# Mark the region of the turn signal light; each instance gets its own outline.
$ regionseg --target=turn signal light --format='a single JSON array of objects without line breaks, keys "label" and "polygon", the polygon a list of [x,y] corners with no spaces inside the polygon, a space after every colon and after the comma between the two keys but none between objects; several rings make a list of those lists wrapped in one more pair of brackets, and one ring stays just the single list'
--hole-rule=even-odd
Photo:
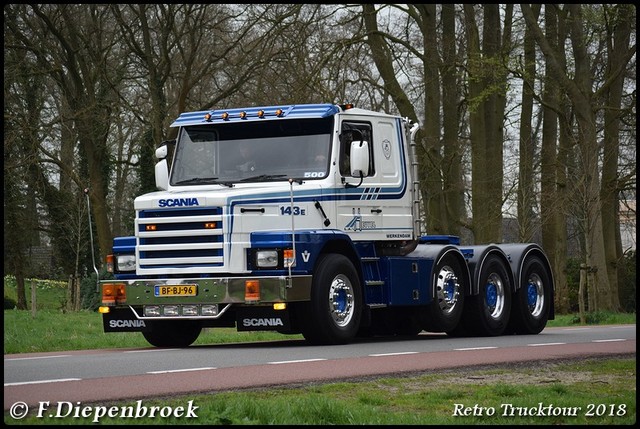
[{"label": "turn signal light", "polygon": [[107,255],[105,259],[106,263],[107,272],[112,273],[114,272],[114,255],[112,254],[108,255]]},{"label": "turn signal light", "polygon": [[295,255],[293,249],[284,249],[283,253],[283,257],[284,267],[286,268],[291,267],[295,267],[296,265]]},{"label": "turn signal light", "polygon": [[120,304],[126,302],[126,292],[125,285],[123,284],[116,284],[116,303]]},{"label": "turn signal light", "polygon": [[114,305],[116,300],[116,285],[114,284],[104,284],[102,287],[102,303],[105,304],[109,305]]},{"label": "turn signal light", "polygon": [[245,280],[245,301],[260,301],[260,285],[259,280]]},{"label": "turn signal light", "polygon": [[121,283],[106,283],[102,285],[102,303],[106,305],[114,305],[117,303],[122,303],[126,301],[126,296],[125,285]]}]

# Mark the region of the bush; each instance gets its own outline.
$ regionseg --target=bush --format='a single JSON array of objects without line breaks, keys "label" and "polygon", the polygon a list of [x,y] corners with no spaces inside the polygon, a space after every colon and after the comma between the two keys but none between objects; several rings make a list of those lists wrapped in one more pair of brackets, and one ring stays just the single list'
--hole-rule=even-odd
[{"label": "bush", "polygon": [[[595,312],[587,312],[585,315],[585,321],[587,325],[594,325],[601,324],[605,323],[610,314],[606,312],[601,312],[597,311]],[[580,314],[575,314],[570,322],[577,325],[580,324]]]},{"label": "bush", "polygon": [[[81,308],[93,311],[97,310],[101,303],[101,291],[97,290],[96,283],[96,276],[94,272],[92,275],[82,278],[80,286],[81,292]],[[104,270],[100,274],[100,280],[112,279],[113,275]]]},{"label": "bush", "polygon": [[574,313],[579,311],[579,301],[578,301],[580,277],[580,264],[583,262],[577,258],[569,258],[567,262],[566,268],[569,304],[569,313]]},{"label": "bush", "polygon": [[[620,304],[623,312],[632,313],[636,312],[636,250],[631,250],[626,253],[620,263],[621,267],[618,287]],[[567,261],[566,268],[570,307],[569,312],[574,313],[579,311],[578,297],[580,278],[580,266],[584,261],[577,258],[572,258]]]},{"label": "bush", "polygon": [[4,308],[5,310],[10,309],[14,309],[16,306],[16,301],[13,299],[7,296],[4,296]]},{"label": "bush", "polygon": [[635,250],[631,250],[626,253],[621,263],[622,265],[619,288],[620,301],[623,311],[630,313],[636,312],[636,257],[637,255]]}]

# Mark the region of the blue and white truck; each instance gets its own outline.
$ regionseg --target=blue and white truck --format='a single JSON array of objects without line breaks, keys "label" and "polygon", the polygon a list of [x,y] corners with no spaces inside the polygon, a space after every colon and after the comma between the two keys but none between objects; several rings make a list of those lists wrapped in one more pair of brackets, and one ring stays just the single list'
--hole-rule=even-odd
[{"label": "blue and white truck", "polygon": [[113,253],[106,258],[115,279],[100,281],[104,332],[140,331],[151,345],[159,347],[185,347],[194,343],[203,328],[234,327],[238,330],[273,330],[287,334],[300,333],[311,344],[345,344],[362,335],[416,335],[423,331],[444,332],[453,336],[488,336],[539,333],[554,316],[554,288],[551,267],[542,247],[534,243],[489,244],[463,246],[458,237],[422,235],[420,194],[414,138],[419,126],[404,118],[341,104],[305,104],[240,108],[182,113],[171,126],[178,128],[177,139],[165,142],[155,151],[159,161],[155,168],[157,191],[135,198],[135,235],[114,238]]}]

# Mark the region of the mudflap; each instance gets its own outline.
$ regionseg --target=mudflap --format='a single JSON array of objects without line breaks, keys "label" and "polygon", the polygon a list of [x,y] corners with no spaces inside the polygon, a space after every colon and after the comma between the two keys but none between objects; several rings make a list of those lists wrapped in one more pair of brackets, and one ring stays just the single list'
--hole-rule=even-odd
[{"label": "mudflap", "polygon": [[292,329],[288,311],[284,310],[275,310],[270,307],[241,307],[236,310],[237,331],[269,331],[288,332]]},{"label": "mudflap", "polygon": [[104,332],[142,332],[150,330],[150,324],[145,322],[144,320],[137,319],[131,309],[127,307],[128,308],[111,308],[110,313],[103,313],[103,326]]}]

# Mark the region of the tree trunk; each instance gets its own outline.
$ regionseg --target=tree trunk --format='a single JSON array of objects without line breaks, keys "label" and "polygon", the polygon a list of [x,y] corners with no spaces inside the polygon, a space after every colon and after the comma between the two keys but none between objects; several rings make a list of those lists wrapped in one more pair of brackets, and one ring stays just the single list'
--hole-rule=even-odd
[{"label": "tree trunk", "polygon": [[[377,18],[377,12],[374,4],[363,4],[363,18],[367,34],[366,40],[370,48],[373,61],[384,83],[384,93],[389,94],[397,107],[401,116],[406,117],[415,122],[418,122],[417,115],[411,102],[399,83],[393,66],[393,62],[390,50],[384,37],[378,29]],[[419,160],[424,160],[424,153],[420,150],[424,145],[425,133],[423,129],[419,129],[415,136]],[[425,186],[421,186],[422,200],[425,208],[425,203],[428,199]],[[419,167],[421,185],[425,184],[424,169]]]},{"label": "tree trunk", "polygon": [[483,68],[480,49],[480,39],[477,25],[475,21],[475,11],[472,4],[464,4],[464,12],[465,32],[467,41],[468,81],[469,86],[467,103],[469,107],[469,120],[472,166],[471,170],[472,174],[471,190],[472,194],[472,229],[474,237],[474,244],[490,241],[485,231],[487,231],[489,222],[487,202],[488,190],[488,169],[486,165],[487,159],[485,147],[485,136],[484,103],[480,100],[483,89],[483,85],[481,81]]},{"label": "tree trunk", "polygon": [[16,308],[20,310],[27,310],[26,292],[25,283],[25,278],[23,274],[16,271],[15,275],[16,279],[16,289],[17,297]]},{"label": "tree trunk", "polygon": [[430,60],[422,62],[425,87],[425,121],[424,126],[425,134],[423,150],[424,156],[420,157],[423,173],[426,219],[427,230],[433,234],[446,234],[446,214],[444,210],[445,205],[443,191],[442,156],[440,109],[441,104],[440,97],[440,88],[439,69],[440,61],[436,42],[438,39],[436,29],[436,4],[430,4],[414,5],[419,13],[420,22],[423,35],[422,39],[425,57]]},{"label": "tree trunk", "polygon": [[573,48],[575,63],[575,78],[566,88],[572,101],[578,127],[577,139],[581,156],[583,177],[582,176],[584,206],[586,217],[585,222],[587,261],[587,265],[593,269],[596,310],[615,310],[611,297],[611,286],[607,272],[605,245],[600,196],[600,181],[598,157],[598,150],[595,109],[593,104],[598,102],[593,99],[591,69],[583,32],[583,22],[581,12],[581,5],[568,5],[570,13],[571,25],[570,39]]},{"label": "tree trunk", "polygon": [[[558,98],[564,100],[559,103],[563,118],[560,122],[560,129],[559,142],[555,164],[555,198],[552,203],[554,207],[550,208],[553,225],[550,231],[555,235],[547,239],[555,240],[552,256],[556,290],[556,301],[559,306],[557,311],[567,313],[570,309],[570,296],[566,269],[568,265],[568,224],[567,219],[571,213],[567,206],[575,190],[574,183],[570,184],[568,170],[569,156],[575,144],[568,125],[568,120],[571,109],[568,102],[562,93],[558,91]],[[554,84],[550,90],[559,90]]]},{"label": "tree trunk", "polygon": [[585,264],[581,264],[579,272],[580,273],[579,278],[578,303],[580,322],[582,325],[586,324],[586,309],[584,295],[586,287],[587,281],[587,268]]},{"label": "tree trunk", "polygon": [[611,291],[610,283],[607,275],[604,242],[600,197],[599,193],[600,189],[598,163],[598,152],[595,111],[593,98],[591,70],[583,33],[583,23],[581,13],[581,5],[567,5],[570,12],[570,39],[575,61],[575,76],[571,80],[564,72],[556,54],[543,35],[528,5],[521,5],[526,24],[533,32],[547,60],[547,66],[556,69],[562,87],[567,93],[574,109],[578,132],[574,139],[578,142],[581,159],[581,194],[585,216],[584,224],[586,257],[587,265],[594,270],[595,285],[595,306],[601,310],[614,310],[610,297]]},{"label": "tree trunk", "polygon": [[503,50],[509,46],[511,27],[511,14],[512,8],[508,6],[505,11],[505,30],[502,39],[500,35],[500,12],[497,5],[484,5],[482,52],[480,48],[479,34],[473,5],[464,4],[464,14],[468,54],[470,116],[470,128],[472,151],[472,202],[474,242],[478,244],[502,241],[503,166],[503,126],[506,84],[506,72],[503,66]]},{"label": "tree trunk", "polygon": [[[566,160],[570,141],[566,132],[566,120],[560,122],[562,133],[558,136],[558,112],[563,112],[562,102],[563,98],[558,85],[558,80],[553,69],[546,66],[545,71],[542,99],[543,116],[541,156],[541,218],[542,244],[550,259],[554,277],[555,291],[555,310],[560,314],[568,313],[570,308],[569,290],[566,276],[567,256],[567,232],[566,217],[563,208],[567,204],[561,204],[567,197]],[[551,46],[560,55],[563,51],[557,50],[558,40],[563,40],[559,38],[558,18],[555,7],[545,7],[545,24],[546,38]],[[561,63],[566,64],[562,58]],[[529,35],[531,30],[526,30]]]},{"label": "tree trunk", "polygon": [[460,235],[461,225],[466,222],[465,216],[463,175],[462,170],[462,159],[463,153],[458,135],[459,120],[458,105],[460,97],[458,90],[458,84],[456,58],[455,11],[454,4],[442,4],[442,60],[440,73],[442,80],[443,128],[443,135],[444,157],[442,165],[444,180],[443,186],[446,206],[445,217],[445,232],[449,234]]},{"label": "tree trunk", "polygon": [[28,283],[30,283],[31,297],[31,310],[32,318],[36,318],[37,308],[37,294],[35,282],[32,280]]},{"label": "tree trunk", "polygon": [[602,212],[607,272],[611,288],[612,309],[621,310],[618,285],[620,265],[623,254],[620,233],[619,202],[618,165],[620,150],[620,126],[622,98],[624,79],[623,71],[626,65],[628,53],[634,6],[629,4],[623,4],[612,7],[612,21],[607,35],[614,43],[608,43],[608,61],[606,73],[606,80],[611,82],[607,94],[607,108],[604,113],[604,142],[601,197],[602,203]]},{"label": "tree trunk", "polygon": [[[519,164],[518,199],[518,217],[519,239],[524,242],[532,241],[535,229],[535,215],[534,210],[535,206],[534,183],[534,157],[536,140],[534,140],[532,123],[533,117],[533,98],[536,73],[536,59],[535,40],[530,31],[525,28],[522,103],[520,119]],[[537,20],[540,10],[540,5],[534,5],[534,14]]]}]

